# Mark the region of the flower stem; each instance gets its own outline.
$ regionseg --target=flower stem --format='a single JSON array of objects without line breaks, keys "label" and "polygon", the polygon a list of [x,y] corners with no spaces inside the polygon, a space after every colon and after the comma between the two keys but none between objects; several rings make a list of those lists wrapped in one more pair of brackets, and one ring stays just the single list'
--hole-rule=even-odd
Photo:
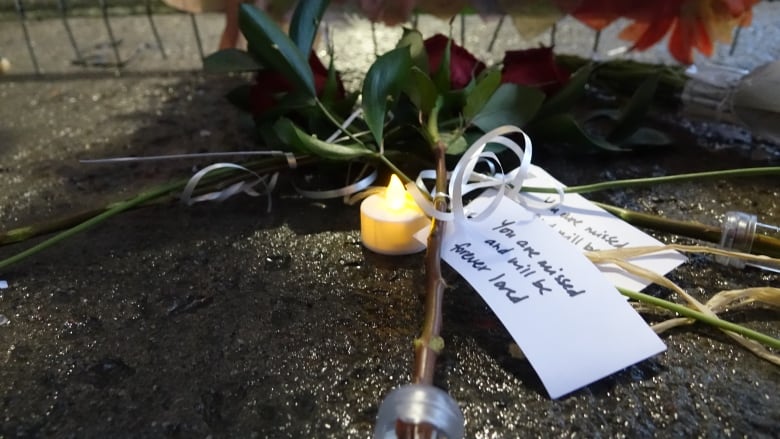
[{"label": "flower stem", "polygon": [[383,154],[376,153],[375,156],[377,158],[381,161],[394,173],[401,179],[404,184],[415,181],[409,177],[402,171],[389,159]]},{"label": "flower stem", "polygon": [[[413,374],[413,383],[418,384],[427,384],[432,385],[434,375],[436,359],[444,344],[440,334],[442,323],[442,307],[445,285],[441,272],[441,249],[445,225],[447,223],[433,219],[428,239],[425,261],[426,280],[425,318],[421,335],[415,342],[415,358]],[[446,180],[445,145],[439,141],[434,151],[436,162],[436,194],[444,194],[447,186]],[[433,202],[435,210],[446,211],[447,207],[447,199],[442,195],[437,195]]]},{"label": "flower stem", "polygon": [[[564,193],[587,193],[610,189],[621,189],[667,183],[675,183],[705,179],[732,177],[748,177],[774,175],[780,175],[780,167],[759,167],[703,172],[657,177],[617,180],[564,188]],[[708,225],[696,222],[675,220],[638,212],[602,203],[594,203],[602,208],[635,226],[645,227],[658,231],[666,232],[716,243],[720,241],[721,234],[720,227]],[[776,258],[780,256],[780,239],[760,234],[755,236],[751,252],[765,255]],[[558,193],[554,188],[523,186],[522,192],[550,193]]]},{"label": "flower stem", "polygon": [[[190,179],[185,179],[159,186],[126,201],[112,203],[107,206],[38,225],[19,228],[0,234],[0,245],[18,242],[58,230],[68,229],[28,249],[0,261],[0,269],[4,268],[46,249],[70,237],[88,229],[120,213],[158,201],[163,197],[182,189]],[[258,173],[265,173],[286,168],[287,164],[277,159],[270,159],[247,164],[247,167]],[[201,184],[206,191],[207,185],[228,181],[235,171],[231,169],[218,169],[201,179]],[[308,155],[297,159],[299,165],[310,164],[315,160]]]},{"label": "flower stem", "polygon": [[115,215],[165,195],[182,186],[183,182],[176,182],[161,186],[150,191],[139,195],[127,201],[116,203],[111,207],[101,213],[32,247],[3,260],[0,260],[0,269],[4,268],[50,247],[70,237],[88,229],[98,224]]},{"label": "flower stem", "polygon": [[[623,220],[635,226],[644,227],[658,231],[672,233],[683,236],[715,243],[719,243],[721,236],[721,226],[714,226],[692,221],[682,221],[634,211],[602,203],[595,204]],[[750,252],[780,259],[780,239],[765,235],[757,234],[754,239]]]},{"label": "flower stem", "polygon": [[625,296],[638,301],[651,304],[677,313],[683,316],[692,318],[711,325],[721,329],[735,333],[756,341],[766,346],[776,349],[780,349],[780,339],[778,339],[746,327],[705,314],[687,307],[683,305],[668,301],[646,294],[618,287],[618,291]]},{"label": "flower stem", "polygon": [[350,131],[348,126],[342,128],[342,123],[338,121],[334,115],[330,111],[320,100],[315,98],[315,102],[319,108],[328,119],[338,128],[342,130],[349,138],[349,139],[358,144],[365,146],[363,142],[361,141]]},{"label": "flower stem", "polygon": [[[780,166],[768,167],[746,168],[693,173],[656,177],[618,180],[602,182],[592,184],[568,187],[564,189],[564,193],[587,193],[610,189],[620,189],[666,183],[676,183],[706,179],[732,177],[745,177],[775,175],[780,175]],[[524,186],[521,191],[528,192],[551,193],[558,193],[554,188],[536,187],[528,187]]]}]

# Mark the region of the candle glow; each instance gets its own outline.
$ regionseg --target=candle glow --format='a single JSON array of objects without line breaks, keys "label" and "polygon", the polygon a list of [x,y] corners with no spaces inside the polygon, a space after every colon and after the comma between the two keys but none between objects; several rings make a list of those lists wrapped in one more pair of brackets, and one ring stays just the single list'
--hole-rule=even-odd
[{"label": "candle glow", "polygon": [[361,240],[366,247],[374,252],[391,255],[400,255],[416,253],[424,249],[426,244],[414,239],[414,234],[429,225],[429,220],[414,202],[396,175],[392,175],[389,184],[384,193],[370,196],[361,203]]},{"label": "candle glow", "polygon": [[402,209],[407,200],[407,193],[398,177],[394,173],[391,177],[385,193],[385,197],[388,207],[392,210],[398,211],[398,210]]}]

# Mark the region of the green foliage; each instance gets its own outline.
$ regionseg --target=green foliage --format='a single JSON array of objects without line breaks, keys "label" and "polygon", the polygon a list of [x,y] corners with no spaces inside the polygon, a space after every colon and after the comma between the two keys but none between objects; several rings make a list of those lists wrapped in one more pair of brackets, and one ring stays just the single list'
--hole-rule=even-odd
[{"label": "green foliage", "polygon": [[[351,112],[355,100],[343,97],[343,89],[331,58],[321,100],[317,100],[314,75],[307,58],[328,0],[313,0],[299,3],[294,12],[289,39],[268,15],[252,6],[241,5],[240,25],[249,42],[249,53],[234,50],[222,51],[207,58],[203,64],[210,71],[249,71],[261,68],[261,64],[279,73],[295,85],[294,91],[280,91],[273,107],[255,118],[258,124],[274,124],[271,133],[263,136],[266,140],[282,141],[299,151],[333,160],[351,159],[376,155],[375,149],[364,144],[366,134],[382,149],[387,135],[392,136],[394,148],[425,156],[429,148],[418,148],[417,144],[444,142],[448,155],[461,155],[474,137],[502,125],[526,127],[537,140],[567,144],[590,150],[618,152],[642,146],[667,144],[669,140],[662,132],[641,126],[658,87],[658,80],[650,78],[636,89],[632,97],[622,109],[603,109],[589,113],[584,119],[575,118],[571,112],[580,102],[594,73],[600,68],[590,63],[583,64],[558,93],[547,96],[539,89],[515,84],[502,84],[502,72],[498,67],[489,68],[463,89],[452,91],[450,66],[452,41],[448,41],[435,74],[429,73],[429,61],[422,35],[416,30],[405,29],[395,49],[378,57],[367,72],[362,85],[362,117],[354,121],[349,129],[350,145],[326,143],[307,133],[329,134],[343,121],[342,117]],[[230,93],[227,98],[241,109],[250,110],[249,87],[244,85]],[[394,118],[387,118],[391,110]]]},{"label": "green foliage", "polygon": [[339,89],[339,79],[332,58],[331,59],[328,66],[328,71],[327,80],[324,87],[322,95],[322,100],[324,104],[330,105],[336,101],[338,95]]},{"label": "green foliage", "polygon": [[439,91],[443,94],[449,91],[451,87],[451,74],[450,70],[451,58],[451,50],[452,40],[450,39],[447,43],[445,50],[440,63],[435,73],[432,78]]},{"label": "green foliage", "polygon": [[421,33],[415,29],[410,29],[404,28],[402,37],[399,41],[396,47],[409,47],[410,54],[413,65],[420,69],[424,73],[429,74],[429,65],[428,56],[424,46],[424,41]]},{"label": "green foliage", "polygon": [[250,52],[264,64],[280,73],[307,92],[312,97],[316,96],[316,92],[313,74],[306,57],[293,42],[265,12],[249,4],[241,4],[239,14],[239,25],[242,32],[247,39]]},{"label": "green foliage", "polygon": [[574,148],[580,148],[584,147],[590,151],[598,151],[600,150],[618,152],[628,150],[605,140],[591,135],[585,131],[579,122],[577,122],[571,114],[565,113],[552,116],[540,121],[535,121],[529,128],[531,136],[537,138],[542,138],[546,141],[559,143],[568,145]]},{"label": "green foliage", "polygon": [[584,95],[587,83],[593,70],[593,65],[587,64],[582,67],[573,75],[565,86],[551,97],[546,100],[539,112],[538,118],[544,118],[555,114],[564,113],[570,111],[578,100]]},{"label": "green foliage", "polygon": [[618,119],[616,124],[607,138],[612,142],[620,143],[631,137],[637,130],[643,121],[653,101],[654,96],[658,86],[659,80],[657,76],[650,76],[640,86],[633,95],[631,99],[623,109],[621,114]]},{"label": "green foliage", "polygon": [[362,96],[362,104],[365,121],[377,144],[381,145],[383,141],[383,133],[388,99],[396,99],[409,73],[411,66],[411,57],[408,47],[399,47],[388,52],[378,58],[368,71],[363,83]]},{"label": "green foliage", "polygon": [[459,133],[450,131],[441,134],[441,140],[445,143],[446,147],[446,153],[449,155],[459,155],[464,153],[468,149],[469,145],[465,137]]},{"label": "green foliage", "polygon": [[293,122],[285,118],[281,118],[274,126],[276,132],[281,140],[301,153],[315,155],[326,159],[335,160],[347,160],[374,155],[372,151],[359,144],[347,145],[335,144],[322,141],[298,128]]},{"label": "green foliage", "polygon": [[435,84],[427,73],[413,65],[410,72],[411,79],[404,84],[404,92],[409,98],[416,108],[424,114],[430,114],[436,102],[438,96],[438,91]]},{"label": "green foliage", "polygon": [[315,109],[316,101],[306,93],[301,91],[287,93],[281,96],[274,106],[261,115],[255,116],[259,119],[264,120],[273,120],[283,116],[295,113],[301,113],[309,109]]},{"label": "green foliage", "polygon": [[262,64],[254,57],[247,52],[237,49],[223,49],[208,56],[203,59],[203,63],[204,71],[211,73],[223,73],[238,72],[255,71],[263,68]]},{"label": "green foliage", "polygon": [[472,118],[471,123],[486,132],[503,125],[513,125],[522,127],[536,115],[544,100],[544,93],[536,89],[513,84],[501,84],[490,97],[479,112]]},{"label": "green foliage", "polygon": [[484,108],[501,84],[501,71],[497,69],[492,69],[478,80],[475,86],[467,93],[465,106],[463,110],[463,117],[467,120],[471,120]]},{"label": "green foliage", "polygon": [[673,141],[665,134],[658,130],[646,127],[639,127],[627,138],[620,143],[633,148],[644,146],[645,147],[655,147],[668,145]]},{"label": "green foliage", "polygon": [[311,52],[313,43],[317,33],[323,15],[329,3],[329,0],[308,0],[301,1],[295,9],[290,23],[289,34],[290,38],[297,46],[302,54],[307,55]]},{"label": "green foliage", "polygon": [[236,87],[225,95],[226,99],[232,104],[241,110],[247,113],[251,111],[250,95],[252,86],[247,84]]}]

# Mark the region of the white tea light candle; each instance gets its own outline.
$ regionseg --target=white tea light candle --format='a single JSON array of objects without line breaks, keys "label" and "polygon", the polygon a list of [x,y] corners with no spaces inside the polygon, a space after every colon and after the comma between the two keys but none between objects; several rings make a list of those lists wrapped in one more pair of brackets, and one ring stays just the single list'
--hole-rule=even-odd
[{"label": "white tea light candle", "polygon": [[404,255],[420,252],[425,248],[425,244],[416,240],[413,235],[423,228],[429,225],[429,220],[415,203],[396,175],[392,175],[388,187],[383,194],[375,194],[365,199],[361,204],[361,240],[368,249],[378,253],[390,255]]}]

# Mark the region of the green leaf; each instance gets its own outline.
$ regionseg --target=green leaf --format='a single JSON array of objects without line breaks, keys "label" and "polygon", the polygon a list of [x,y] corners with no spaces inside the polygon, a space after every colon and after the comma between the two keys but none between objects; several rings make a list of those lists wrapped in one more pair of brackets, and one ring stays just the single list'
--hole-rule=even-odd
[{"label": "green leaf", "polygon": [[262,62],[284,76],[304,90],[312,97],[316,96],[313,73],[308,63],[308,54],[304,55],[267,14],[254,6],[245,3],[240,5],[239,16],[239,25],[242,32],[247,39],[250,52]]},{"label": "green leaf", "polygon": [[414,65],[410,70],[411,79],[404,84],[404,91],[414,105],[420,111],[424,114],[430,114],[438,96],[438,90],[430,77],[423,71]]},{"label": "green leaf", "polygon": [[399,41],[396,47],[409,47],[410,54],[413,65],[420,69],[422,72],[429,73],[429,63],[427,53],[424,47],[424,41],[421,33],[415,29],[404,28],[402,37]]},{"label": "green leaf", "polygon": [[617,152],[628,151],[629,149],[622,148],[605,140],[592,136],[586,132],[578,122],[569,114],[558,114],[540,121],[535,121],[532,125],[528,127],[529,134],[537,140],[548,142],[562,143],[579,148],[585,147],[589,150],[603,150]]},{"label": "green leaf", "polygon": [[651,105],[657,89],[659,81],[659,76],[650,76],[641,84],[623,110],[615,126],[607,138],[613,142],[620,143],[633,135],[641,125],[647,112]]},{"label": "green leaf", "polygon": [[365,121],[379,146],[383,141],[383,132],[388,98],[395,99],[399,93],[408,76],[411,65],[411,59],[408,47],[401,47],[392,50],[380,56],[369,69],[363,82],[362,95],[362,104]]},{"label": "green leaf", "polygon": [[463,115],[466,120],[471,120],[483,109],[500,85],[501,81],[501,70],[494,69],[478,80],[475,86],[468,93],[466,97],[466,103],[463,111]]},{"label": "green leaf", "polygon": [[447,93],[451,88],[451,76],[450,72],[451,56],[451,49],[452,39],[449,38],[439,66],[437,68],[436,73],[431,77],[441,93]]},{"label": "green leaf", "polygon": [[339,79],[334,64],[332,56],[331,58],[328,67],[327,79],[322,94],[322,102],[327,105],[330,105],[336,101],[339,96]]},{"label": "green leaf", "polygon": [[621,142],[621,145],[633,147],[642,146],[660,146],[669,145],[673,141],[665,133],[648,127],[640,127],[633,132],[629,137]]},{"label": "green leaf", "polygon": [[467,150],[469,145],[467,142],[465,137],[456,132],[446,132],[441,134],[441,140],[445,143],[446,147],[446,154],[451,155],[459,155],[463,153]]},{"label": "green leaf", "polygon": [[566,112],[581,98],[585,91],[585,87],[590,76],[593,70],[593,66],[589,64],[582,67],[570,78],[568,83],[559,91],[554,95],[547,99],[539,112],[538,117],[542,118],[556,114]]},{"label": "green leaf", "polygon": [[326,159],[335,160],[347,160],[372,155],[372,151],[360,145],[344,145],[328,143],[321,140],[300,130],[291,120],[282,118],[274,126],[276,132],[281,140],[301,152],[318,156]]},{"label": "green leaf", "polygon": [[225,73],[236,72],[255,71],[263,68],[262,64],[249,53],[238,49],[231,48],[229,49],[224,49],[209,55],[203,59],[203,63],[204,71],[208,73]]},{"label": "green leaf", "polygon": [[297,46],[302,54],[308,55],[311,51],[322,17],[329,3],[329,0],[307,0],[305,1],[300,1],[295,9],[290,23],[289,34],[290,38]]},{"label": "green leaf", "polygon": [[310,108],[316,108],[316,100],[305,93],[300,91],[293,91],[280,96],[275,104],[267,112],[263,114],[264,118],[277,118],[285,115],[289,113],[295,112]]},{"label": "green leaf", "polygon": [[255,133],[262,145],[271,148],[279,148],[279,146],[284,144],[277,134],[274,125],[275,121],[255,121]]},{"label": "green leaf", "polygon": [[228,101],[233,105],[245,112],[251,112],[250,96],[252,87],[252,85],[246,84],[237,87],[228,92],[225,96]]},{"label": "green leaf", "polygon": [[474,116],[471,123],[486,132],[503,125],[513,125],[521,127],[533,118],[541,106],[545,95],[537,89],[513,84],[502,84],[492,95],[479,113]]}]

